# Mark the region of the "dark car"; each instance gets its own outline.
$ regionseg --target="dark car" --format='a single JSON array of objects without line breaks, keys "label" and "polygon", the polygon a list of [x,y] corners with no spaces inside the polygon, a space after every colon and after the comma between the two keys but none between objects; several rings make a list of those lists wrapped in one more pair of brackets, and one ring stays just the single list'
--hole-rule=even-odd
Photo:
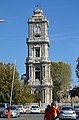
[{"label": "dark car", "polygon": [[75,109],[78,119],[79,117],[79,105],[77,106],[78,105],[74,106],[74,111]]}]

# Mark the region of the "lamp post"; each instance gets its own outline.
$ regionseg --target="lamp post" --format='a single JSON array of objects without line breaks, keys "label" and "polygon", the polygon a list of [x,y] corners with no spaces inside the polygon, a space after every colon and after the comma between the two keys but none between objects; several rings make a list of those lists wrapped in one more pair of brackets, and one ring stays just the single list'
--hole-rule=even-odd
[{"label": "lamp post", "polygon": [[13,89],[14,83],[15,70],[16,61],[15,59],[15,64],[13,66],[13,72],[12,85],[11,89],[10,102],[10,106],[12,102]]},{"label": "lamp post", "polygon": [[5,20],[0,20],[0,22],[5,22]]},{"label": "lamp post", "polygon": [[12,85],[11,90],[10,101],[10,106],[12,101],[12,97],[13,89],[14,81],[15,69],[15,65],[13,65],[14,71],[13,69],[13,74]]}]

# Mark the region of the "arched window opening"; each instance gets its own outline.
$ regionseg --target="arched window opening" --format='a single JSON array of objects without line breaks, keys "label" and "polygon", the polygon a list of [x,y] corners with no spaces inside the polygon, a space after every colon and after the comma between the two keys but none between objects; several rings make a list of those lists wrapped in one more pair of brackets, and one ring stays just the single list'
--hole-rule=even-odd
[{"label": "arched window opening", "polygon": [[40,81],[40,69],[39,68],[35,68],[35,79],[39,79]]},{"label": "arched window opening", "polygon": [[33,92],[36,93],[40,93],[40,90],[37,89]]},{"label": "arched window opening", "polygon": [[36,50],[36,57],[40,57],[40,47],[37,47]]}]

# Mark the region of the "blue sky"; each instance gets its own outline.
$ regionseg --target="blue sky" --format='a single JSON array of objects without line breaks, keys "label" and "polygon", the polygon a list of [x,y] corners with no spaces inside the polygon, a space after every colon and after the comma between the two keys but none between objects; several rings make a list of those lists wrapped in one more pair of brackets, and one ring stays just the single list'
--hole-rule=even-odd
[{"label": "blue sky", "polygon": [[49,21],[49,33],[50,43],[49,56],[51,60],[51,61],[56,62],[62,61],[63,62],[70,64],[72,69],[72,77],[73,81],[72,84],[75,85],[79,84],[77,81],[77,79],[75,73],[75,69],[77,62],[76,63],[77,58],[79,55],[79,0],[0,0],[0,19],[4,19],[6,21],[2,23],[0,23],[0,61],[4,63],[9,63],[7,62],[14,63],[16,59],[16,63],[17,69],[20,74],[21,75],[25,73],[26,72],[25,63],[27,55],[27,50],[26,39],[28,36],[28,27],[27,22],[28,18],[32,16],[33,14],[33,10],[37,9],[36,8],[37,3],[38,4],[40,9],[44,10],[44,14]]}]

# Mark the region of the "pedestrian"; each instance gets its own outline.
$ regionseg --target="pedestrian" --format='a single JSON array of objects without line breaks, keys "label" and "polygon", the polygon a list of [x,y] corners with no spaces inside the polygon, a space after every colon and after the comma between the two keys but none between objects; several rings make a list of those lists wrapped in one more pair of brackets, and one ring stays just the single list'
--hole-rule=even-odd
[{"label": "pedestrian", "polygon": [[11,116],[11,111],[9,106],[8,108],[8,118],[12,117]]},{"label": "pedestrian", "polygon": [[48,104],[46,109],[45,110],[44,120],[51,120],[51,108],[49,104]]},{"label": "pedestrian", "polygon": [[51,104],[51,120],[57,120],[58,118],[59,112],[60,112],[58,108],[57,106],[56,108],[56,104],[54,102],[52,103]]}]

